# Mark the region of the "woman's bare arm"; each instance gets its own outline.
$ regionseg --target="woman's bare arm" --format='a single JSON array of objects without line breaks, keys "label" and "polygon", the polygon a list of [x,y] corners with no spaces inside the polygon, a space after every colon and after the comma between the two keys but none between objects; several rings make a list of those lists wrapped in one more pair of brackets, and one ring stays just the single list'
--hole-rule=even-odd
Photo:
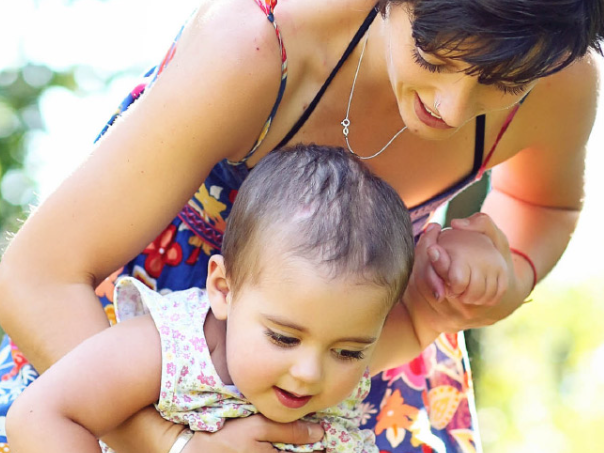
[{"label": "woman's bare arm", "polygon": [[[504,136],[501,145],[505,147],[517,147],[523,150],[511,159],[492,170],[492,190],[484,204],[483,211],[488,213],[505,233],[511,246],[527,253],[535,263],[539,278],[543,278],[557,262],[569,241],[581,211],[584,194],[584,178],[586,145],[595,120],[599,88],[599,76],[595,58],[589,55],[558,74],[542,80],[518,112],[518,125],[512,123],[509,137]],[[514,211],[514,216],[506,215]]]},{"label": "woman's bare arm", "polygon": [[594,59],[587,57],[557,74],[541,80],[528,97],[502,140],[494,157],[496,164],[500,156],[514,155],[510,159],[498,164],[492,171],[492,189],[481,210],[492,219],[476,217],[466,226],[453,222],[454,227],[478,232],[491,230],[493,238],[503,234],[505,247],[494,248],[495,255],[501,254],[508,264],[507,289],[492,303],[477,305],[466,304],[454,299],[435,300],[428,285],[424,285],[425,301],[433,313],[431,324],[438,330],[454,331],[491,324],[509,315],[521,305],[528,295],[533,285],[533,271],[527,260],[515,253],[510,253],[509,246],[528,255],[535,264],[538,278],[543,278],[560,258],[573,232],[580,213],[583,195],[585,149],[595,116],[598,91],[598,73]]},{"label": "woman's bare arm", "polygon": [[4,254],[0,268],[0,318],[3,326],[38,370],[42,371],[80,342],[108,325],[92,290],[100,281],[139,253],[175,216],[199,187],[214,164],[225,157],[240,158],[252,146],[276,97],[280,76],[278,48],[272,27],[254,2],[237,3],[237,9],[227,1],[228,8],[219,4],[204,16],[193,19],[183,34],[175,57],[156,82],[108,132],[98,144],[91,155],[25,223]]}]

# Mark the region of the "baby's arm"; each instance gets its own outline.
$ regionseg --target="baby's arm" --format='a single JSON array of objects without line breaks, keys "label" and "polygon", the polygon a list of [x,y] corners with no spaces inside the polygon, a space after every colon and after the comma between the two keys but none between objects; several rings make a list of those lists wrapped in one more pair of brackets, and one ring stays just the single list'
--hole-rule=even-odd
[{"label": "baby's arm", "polygon": [[159,335],[151,317],[147,315],[125,321],[90,338],[78,346],[50,368],[23,393],[12,406],[7,417],[6,428],[12,451],[18,453],[59,452],[96,453],[100,451],[98,439],[140,410],[156,401],[159,397],[161,378],[161,348]]},{"label": "baby's arm", "polygon": [[[370,369],[372,374],[404,364],[418,356],[441,332],[433,329],[428,321],[432,313],[430,304],[424,300],[416,284],[413,284],[413,279],[419,278],[412,273],[409,284],[406,289],[402,300],[395,304],[387,318],[371,360]],[[416,257],[420,254],[426,255],[426,249],[435,245],[441,229],[433,227],[427,230],[422,236],[416,246]],[[416,304],[410,304],[407,300],[415,300]],[[437,278],[435,273],[433,277]]]}]

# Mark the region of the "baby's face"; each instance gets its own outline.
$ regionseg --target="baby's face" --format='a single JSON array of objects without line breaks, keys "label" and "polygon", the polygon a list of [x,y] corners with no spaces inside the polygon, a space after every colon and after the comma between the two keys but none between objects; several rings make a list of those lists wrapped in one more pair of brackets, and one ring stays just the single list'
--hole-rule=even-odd
[{"label": "baby's face", "polygon": [[349,279],[324,279],[317,268],[304,260],[264,266],[260,283],[244,284],[230,305],[227,321],[227,360],[229,373],[233,382],[251,403],[266,417],[279,422],[288,422],[337,404],[348,397],[355,389],[368,365],[389,309],[386,303],[386,290],[370,284],[359,284]]}]

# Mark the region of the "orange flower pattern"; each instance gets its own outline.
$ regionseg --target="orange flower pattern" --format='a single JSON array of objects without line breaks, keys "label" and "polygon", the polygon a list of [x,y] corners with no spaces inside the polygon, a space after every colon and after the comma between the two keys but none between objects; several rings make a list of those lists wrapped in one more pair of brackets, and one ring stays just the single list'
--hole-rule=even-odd
[{"label": "orange flower pattern", "polygon": [[380,412],[376,417],[377,423],[375,426],[375,432],[377,436],[388,429],[392,429],[397,436],[399,430],[409,430],[417,418],[419,409],[405,404],[404,399],[398,389],[385,399],[385,400]]}]

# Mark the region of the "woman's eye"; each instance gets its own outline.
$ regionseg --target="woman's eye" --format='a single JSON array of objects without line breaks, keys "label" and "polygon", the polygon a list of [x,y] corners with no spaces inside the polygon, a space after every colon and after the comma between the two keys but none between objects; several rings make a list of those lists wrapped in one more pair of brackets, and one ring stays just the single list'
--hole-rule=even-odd
[{"label": "woman's eye", "polygon": [[527,86],[525,85],[509,86],[501,84],[497,84],[499,85],[496,85],[498,90],[500,90],[503,94],[508,95],[513,95],[517,96],[522,94],[526,92]]},{"label": "woman's eye", "polygon": [[265,334],[270,340],[272,342],[278,346],[283,347],[291,347],[295,346],[299,344],[300,340],[296,338],[287,336],[274,332],[270,330],[266,330]]},{"label": "woman's eye", "polygon": [[440,73],[444,68],[440,65],[436,65],[428,62],[424,58],[420,53],[416,46],[413,50],[413,57],[416,64],[425,69],[433,73]]},{"label": "woman's eye", "polygon": [[356,351],[341,349],[335,349],[334,352],[339,359],[344,360],[362,360],[365,356],[363,352],[364,351]]}]

